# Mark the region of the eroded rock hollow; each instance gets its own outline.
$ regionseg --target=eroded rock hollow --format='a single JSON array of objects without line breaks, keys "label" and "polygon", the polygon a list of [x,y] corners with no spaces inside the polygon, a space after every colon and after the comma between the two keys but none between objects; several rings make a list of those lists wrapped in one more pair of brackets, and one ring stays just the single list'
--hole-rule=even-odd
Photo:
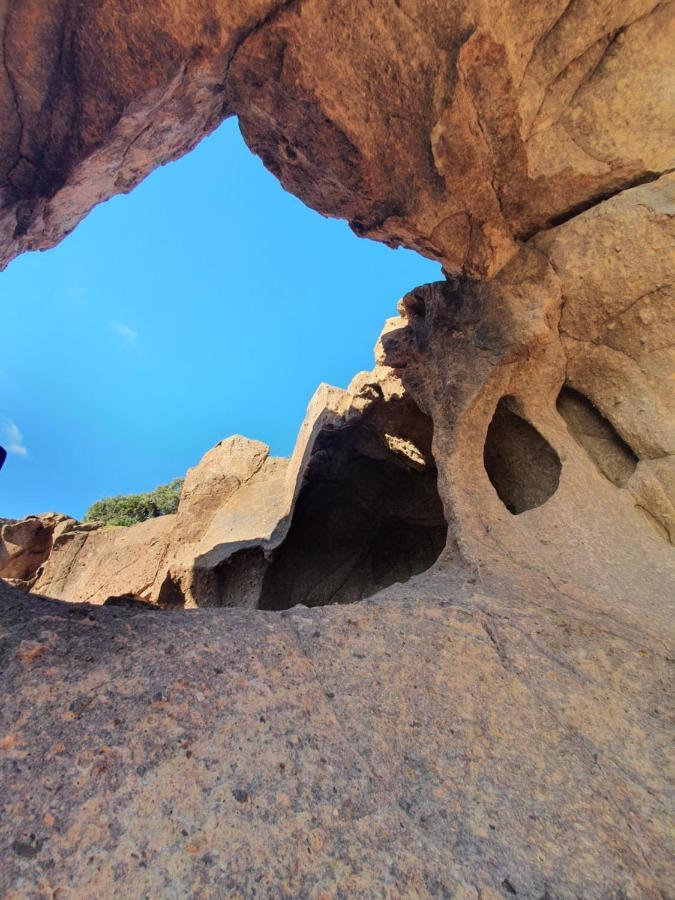
[{"label": "eroded rock hollow", "polygon": [[442,261],[447,278],[406,294],[375,347],[375,367],[343,390],[322,385],[312,399],[291,458],[273,458],[264,444],[238,436],[220,442],[187,474],[177,514],[110,530],[52,514],[0,524],[0,656],[3,702],[0,718],[0,892],[7,896],[189,896],[662,898],[675,884],[672,809],[672,648],[675,593],[675,350],[672,2],[438,3],[428,0],[364,3],[305,0],[188,4],[44,4],[20,0],[0,8],[4,65],[0,80],[0,260],[59,241],[92,206],[186,150],[227,115],[237,114],[247,142],[287,187],[322,213],[347,218],[357,233],[412,248]]}]

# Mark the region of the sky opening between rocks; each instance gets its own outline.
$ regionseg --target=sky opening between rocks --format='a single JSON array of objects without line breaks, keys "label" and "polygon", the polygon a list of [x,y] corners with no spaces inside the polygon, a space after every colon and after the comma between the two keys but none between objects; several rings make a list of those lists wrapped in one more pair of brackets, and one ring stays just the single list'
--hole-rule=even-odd
[{"label": "sky opening between rocks", "polygon": [[357,371],[373,367],[372,349],[385,318],[395,314],[396,300],[414,286],[440,278],[440,266],[413,253],[357,238],[344,222],[325,219],[288,194],[243,143],[236,120],[231,118],[187,156],[153,173],[129,195],[116,197],[98,207],[57,247],[47,252],[24,254],[0,274],[3,320],[0,336],[0,442],[10,453],[0,476],[0,517],[16,518],[50,509],[81,517],[90,504],[103,496],[149,490],[182,474],[219,440],[235,432],[267,442],[276,456],[290,453],[308,400],[321,380],[345,387]]}]

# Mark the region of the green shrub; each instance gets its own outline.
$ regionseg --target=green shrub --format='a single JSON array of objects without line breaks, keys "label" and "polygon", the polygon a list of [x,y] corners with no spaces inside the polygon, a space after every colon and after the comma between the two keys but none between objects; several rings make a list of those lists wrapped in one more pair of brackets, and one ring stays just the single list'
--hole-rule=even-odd
[{"label": "green shrub", "polygon": [[166,485],[160,486],[151,492],[106,498],[95,502],[86,512],[84,521],[101,523],[106,525],[129,526],[156,517],[177,512],[184,478],[179,478]]}]

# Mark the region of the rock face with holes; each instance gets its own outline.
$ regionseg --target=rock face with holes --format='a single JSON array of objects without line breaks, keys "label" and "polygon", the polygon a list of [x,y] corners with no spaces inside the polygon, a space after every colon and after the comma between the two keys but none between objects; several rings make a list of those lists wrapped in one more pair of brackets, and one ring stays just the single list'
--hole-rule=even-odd
[{"label": "rock face with holes", "polygon": [[[675,178],[667,175],[656,184],[630,190],[532,241],[490,283],[443,282],[416,290],[403,299],[398,329],[391,324],[383,337],[384,348],[395,360],[407,359],[402,382],[434,424],[433,454],[438,463],[439,487],[449,525],[449,546],[459,567],[502,575],[509,567],[520,574],[528,591],[542,578],[567,591],[571,585],[605,593],[610,585],[613,599],[660,628],[671,629],[675,562],[671,540],[675,497],[674,460],[675,398],[664,377],[675,370],[672,320],[675,298],[667,272],[674,238]],[[606,262],[608,240],[623,277],[616,277]],[[571,323],[580,319],[591,324],[573,334]]]},{"label": "rock face with holes", "polygon": [[323,386],[312,401],[290,460],[271,459],[264,444],[237,437],[221,442],[187,476],[178,513],[127,529],[88,529],[71,520],[3,522],[0,573],[33,593],[0,586],[0,893],[8,898],[169,896],[553,898],[663,898],[675,884],[671,772],[675,579],[675,351],[672,3],[654,0],[454,2],[435,0],[200,0],[194,3],[45,3],[0,1],[0,266],[24,249],[50,246],[70,230],[94,203],[131,187],[152,168],[184,152],[226,115],[238,114],[245,139],[288,189],[325,214],[346,217],[357,232],[441,259],[449,279],[406,294],[378,342],[375,371],[357,376],[347,392]]}]

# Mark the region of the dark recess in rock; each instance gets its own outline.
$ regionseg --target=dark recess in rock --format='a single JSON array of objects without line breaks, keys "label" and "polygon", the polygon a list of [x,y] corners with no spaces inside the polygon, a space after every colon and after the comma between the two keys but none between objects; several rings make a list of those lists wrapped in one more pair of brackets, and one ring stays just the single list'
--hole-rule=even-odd
[{"label": "dark recess in rock", "polygon": [[358,601],[396,582],[404,582],[432,566],[445,544],[447,529],[436,485],[437,473],[433,467],[417,470],[402,463],[391,453],[388,459],[376,460],[364,455],[358,447],[358,435],[354,434],[351,440],[342,438],[340,446],[328,435],[298,499],[292,525],[286,540],[275,554],[263,581],[259,608],[281,610],[301,603],[308,606],[321,606],[332,602],[347,603]]},{"label": "dark recess in rock", "polygon": [[[215,569],[215,588],[199,590],[208,605],[256,607],[268,610],[283,610],[302,604],[310,607],[357,602],[394,583],[403,582],[433,566],[446,543],[447,527],[437,487],[437,472],[434,463],[418,464],[388,448],[379,434],[362,424],[323,434],[317,445],[295,507],[290,530],[278,548],[266,559],[261,548],[243,548]],[[417,441],[426,450],[431,444],[432,421],[419,412]]]},{"label": "dark recess in rock", "polygon": [[560,393],[557,402],[557,408],[573,437],[584,449],[602,474],[618,487],[624,487],[634,472],[638,462],[638,458],[628,444],[623,440],[614,427],[595,407],[584,395],[565,385]]},{"label": "dark recess in rock", "polygon": [[126,595],[110,596],[104,601],[103,606],[110,607],[115,607],[133,610],[156,611],[157,606],[133,594],[124,594]]},{"label": "dark recess in rock", "polygon": [[561,463],[555,451],[536,429],[512,410],[510,398],[505,397],[500,400],[488,429],[484,449],[484,462],[486,471],[498,495],[509,511],[515,515],[543,505],[557,491],[561,469]]},{"label": "dark recess in rock", "polygon": [[180,588],[171,577],[167,575],[160,589],[158,600],[158,605],[162,608],[181,608],[185,606],[185,598],[183,593]]},{"label": "dark recess in rock", "polygon": [[[205,598],[205,602],[200,602],[199,606],[233,606],[256,607],[267,563],[264,553],[258,546],[239,551],[215,569],[212,575],[208,573],[204,580],[207,584],[200,587],[200,594]],[[214,587],[209,589],[208,581],[214,581]]]}]

